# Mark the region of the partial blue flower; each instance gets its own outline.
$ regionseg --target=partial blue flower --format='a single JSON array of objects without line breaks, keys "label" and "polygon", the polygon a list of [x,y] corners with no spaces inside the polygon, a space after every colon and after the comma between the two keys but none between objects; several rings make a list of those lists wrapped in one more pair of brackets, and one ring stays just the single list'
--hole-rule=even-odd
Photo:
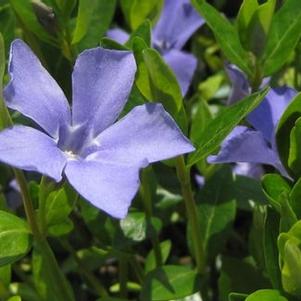
[{"label": "partial blue flower", "polygon": [[285,176],[289,176],[281,163],[276,147],[275,140],[275,131],[280,118],[287,106],[296,94],[294,89],[288,87],[272,88],[261,104],[252,112],[248,115],[247,120],[253,128],[249,128],[245,126],[237,126],[227,137],[222,144],[219,153],[208,157],[208,163],[230,163],[243,162],[272,165]]},{"label": "partial blue flower", "polygon": [[193,147],[161,104],[147,104],[136,107],[131,112],[114,124],[125,104],[134,80],[136,69],[135,61],[132,53],[127,51],[108,50],[100,48],[86,50],[77,58],[72,76],[73,96],[72,111],[64,94],[53,78],[51,77],[25,43],[16,39],[11,46],[9,65],[10,82],[3,93],[9,108],[17,110],[37,123],[43,130],[38,130],[27,126],[17,125],[0,132],[0,161],[21,169],[42,173],[59,182],[64,174],[76,191],[94,205],[116,218],[124,218],[139,187],[139,170],[151,163],[193,151]]},{"label": "partial blue flower", "polygon": [[[164,7],[160,17],[152,32],[152,41],[153,47],[157,49],[174,72],[181,88],[183,96],[187,93],[190,84],[197,65],[197,60],[193,55],[181,50],[185,44],[198,28],[204,24],[205,22],[194,9],[188,0],[165,0]],[[129,36],[125,31],[116,28],[108,31],[107,33],[108,37],[117,41],[123,45],[128,40]]]}]

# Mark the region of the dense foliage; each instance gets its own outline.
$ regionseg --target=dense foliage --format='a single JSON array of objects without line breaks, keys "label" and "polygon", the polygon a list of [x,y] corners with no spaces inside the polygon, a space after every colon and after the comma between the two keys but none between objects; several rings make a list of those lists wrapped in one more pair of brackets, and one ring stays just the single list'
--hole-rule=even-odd
[{"label": "dense foliage", "polygon": [[301,300],[301,97],[301,5],[300,0],[119,0],[0,0],[0,299],[6,301],[69,301],[82,300],[115,301],[137,300],[144,301],[296,301]]}]

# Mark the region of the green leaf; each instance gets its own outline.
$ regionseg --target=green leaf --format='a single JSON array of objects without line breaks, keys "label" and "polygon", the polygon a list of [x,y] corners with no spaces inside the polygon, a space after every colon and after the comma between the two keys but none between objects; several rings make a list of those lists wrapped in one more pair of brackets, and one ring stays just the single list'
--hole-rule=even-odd
[{"label": "green leaf", "polygon": [[145,43],[147,47],[151,47],[151,24],[149,20],[145,20],[130,36],[129,40],[126,42],[126,46],[130,48],[134,47],[133,46],[133,42],[136,37],[140,37]]},{"label": "green leaf", "polygon": [[263,289],[255,292],[248,296],[245,301],[288,301],[285,297],[281,296],[279,291],[275,290],[267,289]]},{"label": "green leaf", "polygon": [[[145,269],[146,273],[147,273],[156,268],[156,262],[155,253],[153,249],[148,253],[148,254],[145,261]],[[170,240],[167,240],[160,243],[160,247],[162,258],[162,263],[164,264],[166,261],[170,253],[172,244]]]},{"label": "green leaf", "polygon": [[129,19],[131,28],[135,30],[146,18],[150,17],[155,13],[156,13],[162,2],[161,0],[147,0],[149,1],[141,0],[134,0],[131,5]]},{"label": "green leaf", "polygon": [[267,174],[262,178],[262,182],[263,190],[268,199],[273,207],[279,212],[281,212],[281,194],[284,193],[288,194],[291,190],[290,183],[285,179],[279,175],[277,174]]},{"label": "green leaf", "polygon": [[116,0],[109,0],[111,1],[103,0],[95,0],[91,1],[86,0],[82,0],[79,2],[84,2],[84,6],[91,7],[92,11],[85,12],[86,17],[84,22],[88,22],[82,25],[83,29],[78,28],[79,34],[77,38],[73,37],[73,43],[78,43],[77,46],[78,51],[80,52],[86,49],[98,46],[101,38],[105,35],[110,25],[114,15],[116,7]]},{"label": "green leaf", "polygon": [[126,218],[122,219],[120,222],[120,226],[123,233],[125,237],[136,242],[143,241],[146,237],[146,228],[147,226],[146,221],[145,214],[141,212],[132,212],[128,214]]},{"label": "green leaf", "polygon": [[236,209],[236,203],[232,193],[232,189],[231,189],[233,182],[232,169],[227,167],[220,170],[216,173],[206,182],[204,187],[197,196],[199,202],[198,208],[200,224],[200,229],[206,251],[208,256],[214,257],[215,254],[222,249],[224,243],[227,236],[226,233],[231,227],[231,225],[235,217]]},{"label": "green leaf", "polygon": [[241,101],[231,106],[224,109],[223,112],[210,122],[204,130],[200,132],[199,137],[196,141],[196,146],[197,150],[189,157],[188,165],[190,166],[196,163],[207,156],[218,148],[221,143],[239,122],[261,102],[264,98],[268,90],[264,90],[251,95],[247,97]]},{"label": "green leaf", "polygon": [[168,301],[172,299],[178,299],[187,296],[191,295],[199,290],[199,281],[200,281],[196,272],[190,268],[185,266],[177,266],[167,265],[156,269],[148,274],[146,278],[141,292],[140,299],[142,301]]},{"label": "green leaf", "polygon": [[280,226],[279,215],[275,211],[268,207],[266,216],[265,221],[263,244],[265,263],[265,269],[274,288],[280,289],[282,288],[281,281],[281,274],[279,266],[279,257],[278,253],[277,240],[279,233],[279,224]]},{"label": "green leaf", "polygon": [[289,159],[291,143],[291,132],[296,122],[301,115],[301,94],[299,93],[292,101],[287,107],[285,111],[282,115],[278,124],[276,132],[276,138],[277,148],[281,161],[283,165],[290,174],[290,175],[294,177],[299,177],[289,166]]},{"label": "green leaf", "polygon": [[232,293],[230,293],[229,297],[229,301],[245,301],[245,300],[247,296],[246,294]]},{"label": "green leaf", "polygon": [[0,31],[0,97],[2,97],[3,87],[3,79],[5,71],[5,47],[3,37]]},{"label": "green leaf", "polygon": [[41,40],[55,46],[57,45],[57,42],[55,38],[49,34],[47,32],[42,26],[38,20],[34,12],[32,5],[32,1],[30,0],[18,1],[20,0],[10,0],[11,7],[12,7],[18,17],[22,27],[27,31],[33,33],[38,36]]},{"label": "green leaf", "polygon": [[296,120],[295,124],[290,133],[290,144],[288,161],[288,165],[291,170],[299,177],[301,176],[301,147],[300,143],[301,135],[301,117],[300,117]]},{"label": "green leaf", "polygon": [[12,263],[23,257],[30,250],[31,246],[31,239],[30,230],[26,222],[14,215],[4,211],[0,211],[0,266]]},{"label": "green leaf", "polygon": [[243,48],[240,42],[237,30],[227,19],[220,15],[220,13],[212,6],[203,0],[192,0],[192,3],[200,14],[203,16],[206,22],[213,32],[219,44],[225,55],[230,61],[236,65],[242,70],[250,77],[252,76],[253,72],[252,64],[250,54],[245,50]]},{"label": "green leaf", "polygon": [[300,38],[301,34],[300,28],[301,26],[301,8],[299,0],[287,0],[279,10],[273,17],[272,22],[269,33],[267,43],[262,59],[263,66],[264,76],[272,75],[277,71],[284,65]]},{"label": "green leaf", "polygon": [[35,287],[41,297],[41,300],[50,301],[56,300],[57,301],[74,301],[75,299],[70,285],[67,281],[64,275],[59,267],[54,255],[47,242],[40,240],[41,241],[36,241],[33,250],[32,259],[32,263],[33,275]]},{"label": "green leaf", "polygon": [[300,203],[301,195],[301,179],[300,177],[294,185],[291,191],[289,196],[290,204],[292,208],[298,219],[301,219],[301,201]]},{"label": "green leaf", "polygon": [[9,287],[11,280],[11,276],[12,272],[11,265],[7,264],[9,265],[7,265],[0,267],[0,283],[7,288]]},{"label": "green leaf", "polygon": [[22,301],[21,297],[19,296],[14,296],[10,298],[6,301]]}]

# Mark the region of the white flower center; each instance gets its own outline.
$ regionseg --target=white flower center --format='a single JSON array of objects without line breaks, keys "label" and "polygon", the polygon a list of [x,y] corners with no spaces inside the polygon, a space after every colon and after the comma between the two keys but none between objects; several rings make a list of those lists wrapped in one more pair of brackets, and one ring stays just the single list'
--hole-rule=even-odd
[{"label": "white flower center", "polygon": [[74,151],[66,150],[68,151],[64,151],[64,152],[66,155],[68,159],[70,159],[74,160],[78,158],[78,155],[73,152]]}]

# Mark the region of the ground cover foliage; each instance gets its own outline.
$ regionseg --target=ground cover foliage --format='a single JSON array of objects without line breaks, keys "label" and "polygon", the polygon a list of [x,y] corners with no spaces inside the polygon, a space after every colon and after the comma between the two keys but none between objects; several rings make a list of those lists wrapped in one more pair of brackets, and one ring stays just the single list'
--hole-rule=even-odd
[{"label": "ground cover foliage", "polygon": [[115,301],[137,300],[142,301],[296,301],[301,299],[301,95],[301,5],[300,0],[211,0],[77,0],[0,0],[0,293],[0,301],[69,301],[82,300]]}]

